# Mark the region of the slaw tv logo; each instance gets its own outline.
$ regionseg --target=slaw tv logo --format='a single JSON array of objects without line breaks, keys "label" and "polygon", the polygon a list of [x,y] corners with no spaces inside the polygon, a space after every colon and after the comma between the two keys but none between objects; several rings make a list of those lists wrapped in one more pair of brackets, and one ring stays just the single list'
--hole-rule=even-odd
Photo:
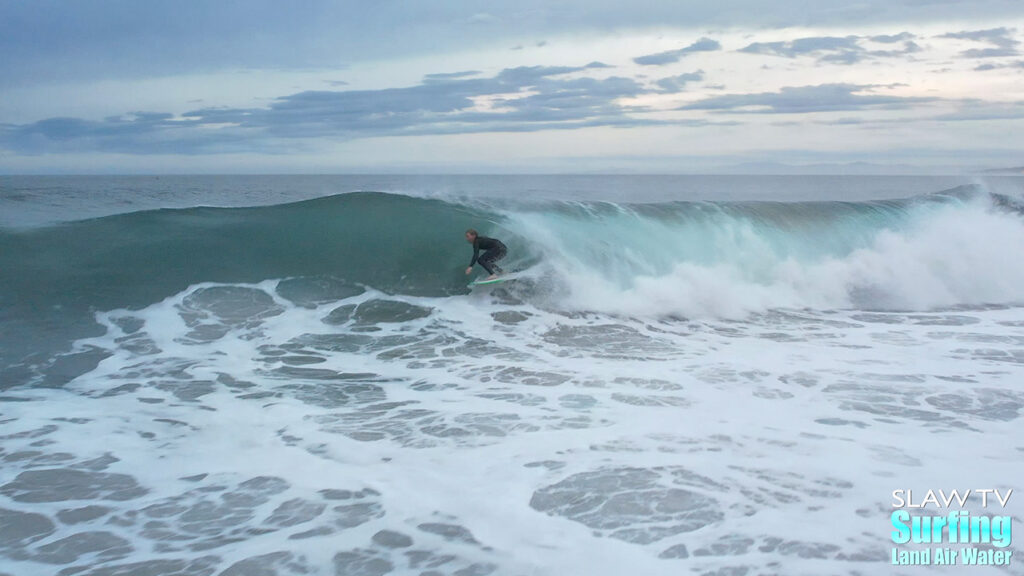
[{"label": "slaw tv logo", "polygon": [[1012,541],[1012,517],[1004,513],[1013,493],[1012,489],[928,490],[921,495],[909,489],[897,489],[892,492],[891,537],[893,543],[891,563],[895,565],[953,565],[976,566],[988,565],[1005,566],[1011,563],[1013,551],[1007,549]]}]

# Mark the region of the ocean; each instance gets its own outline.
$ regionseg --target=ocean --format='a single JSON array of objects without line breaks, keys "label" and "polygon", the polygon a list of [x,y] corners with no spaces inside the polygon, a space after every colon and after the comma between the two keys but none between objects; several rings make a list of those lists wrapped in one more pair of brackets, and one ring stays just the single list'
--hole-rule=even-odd
[{"label": "ocean", "polygon": [[[990,489],[1022,491],[1024,448],[1024,176],[234,176],[6,177],[0,179],[0,570],[6,576],[234,575],[729,575],[918,574],[923,568],[893,565],[893,490]],[[511,283],[469,290],[464,272],[472,253],[462,234],[470,226],[509,245],[503,267],[518,273]],[[928,573],[965,574],[964,566],[929,566]],[[1024,508],[1012,497],[1003,513],[1021,518]],[[1020,563],[995,568],[993,573],[1024,574]]]}]

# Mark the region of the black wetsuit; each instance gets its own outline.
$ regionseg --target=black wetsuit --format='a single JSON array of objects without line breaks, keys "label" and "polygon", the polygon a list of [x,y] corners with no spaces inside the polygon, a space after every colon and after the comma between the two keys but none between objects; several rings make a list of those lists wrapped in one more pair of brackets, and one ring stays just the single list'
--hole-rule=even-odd
[{"label": "black wetsuit", "polygon": [[[478,262],[490,275],[500,274],[502,270],[495,262],[505,257],[507,250],[505,245],[500,240],[482,236],[477,236],[473,243],[473,256],[469,266],[471,267]],[[483,255],[479,255],[481,249],[485,251]]]}]

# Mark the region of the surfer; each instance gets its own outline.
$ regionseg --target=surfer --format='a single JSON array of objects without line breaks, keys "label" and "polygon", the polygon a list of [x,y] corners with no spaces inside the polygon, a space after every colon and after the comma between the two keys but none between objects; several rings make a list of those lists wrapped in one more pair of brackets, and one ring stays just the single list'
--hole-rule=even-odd
[{"label": "surfer", "polygon": [[[505,257],[507,250],[505,245],[499,240],[492,238],[480,236],[475,229],[468,229],[465,234],[466,241],[473,245],[473,255],[469,267],[465,270],[466,275],[470,275],[474,264],[478,263],[491,275],[485,280],[492,280],[497,278],[503,271],[495,262]],[[480,249],[484,250],[483,255],[480,255]]]}]

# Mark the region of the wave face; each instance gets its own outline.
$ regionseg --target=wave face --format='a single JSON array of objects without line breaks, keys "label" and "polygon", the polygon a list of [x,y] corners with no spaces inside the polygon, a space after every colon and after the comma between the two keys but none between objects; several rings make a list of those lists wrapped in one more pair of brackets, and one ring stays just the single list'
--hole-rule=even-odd
[{"label": "wave face", "polygon": [[[458,244],[467,222],[478,222],[487,216],[439,201],[372,193],[357,193],[269,207],[164,209],[115,215],[47,227],[19,230],[0,230],[0,348],[0,387],[38,380],[40,365],[50,365],[53,355],[78,338],[103,332],[93,317],[99,311],[142,308],[202,282],[241,283],[277,278],[334,276],[349,283],[380,287],[386,291],[420,295],[441,295],[465,288],[458,269],[470,261],[465,244]],[[48,384],[59,385],[83,370],[81,366],[45,367]]]},{"label": "wave face", "polygon": [[646,315],[734,316],[778,307],[923,309],[947,306],[1024,302],[1024,268],[1019,247],[1024,244],[1024,222],[1014,201],[966,187],[941,194],[896,201],[775,203],[771,202],[624,204],[595,202],[471,205],[382,193],[354,193],[283,205],[251,208],[196,208],[130,213],[25,231],[0,231],[0,303],[9,308],[106,310],[147,305],[200,282],[240,283],[290,277],[329,277],[391,293],[439,296],[466,292],[462,271],[470,255],[461,233],[469,225],[507,240],[512,254],[505,268],[524,269],[527,281],[516,284],[516,295],[548,308]]},{"label": "wave face", "polygon": [[479,220],[481,215],[438,201],[383,194],[359,193],[275,206],[251,208],[196,208],[129,213],[44,228],[0,234],[0,263],[7,294],[25,302],[60,298],[104,308],[145,305],[199,282],[245,282],[294,276],[334,275],[348,280],[412,294],[442,292],[451,286],[452,271],[467,255],[452,249],[466,223]]}]

